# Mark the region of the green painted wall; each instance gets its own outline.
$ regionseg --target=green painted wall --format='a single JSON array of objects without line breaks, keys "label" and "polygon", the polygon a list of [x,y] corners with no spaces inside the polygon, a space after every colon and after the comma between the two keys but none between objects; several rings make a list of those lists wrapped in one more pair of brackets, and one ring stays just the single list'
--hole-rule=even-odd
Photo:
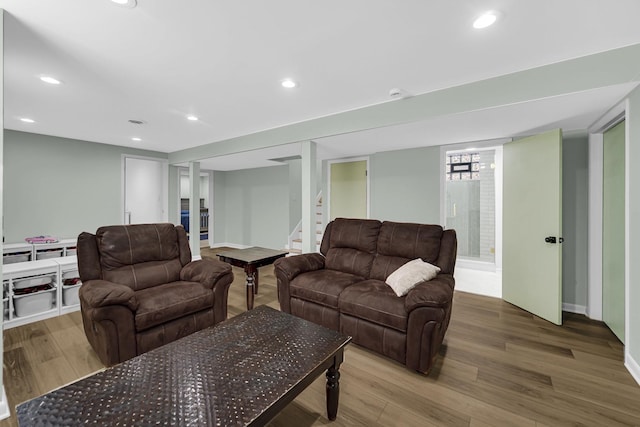
[{"label": "green painted wall", "polygon": [[73,238],[83,231],[94,231],[101,225],[122,223],[121,205],[122,201],[122,154],[167,158],[167,154],[149,151],[130,149],[123,147],[14,131],[4,130],[4,179],[7,184],[3,196],[4,209],[3,214],[5,243],[23,242],[25,237],[44,234],[49,234],[61,238]]},{"label": "green painted wall", "polygon": [[427,147],[423,148],[402,150],[377,153],[371,156],[370,181],[371,202],[370,207],[371,218],[384,220],[440,224],[440,147]]},{"label": "green painted wall", "polygon": [[215,212],[216,218],[220,209],[224,209],[224,232],[222,235],[217,220],[215,236],[217,243],[225,242],[235,244],[268,247],[278,249],[285,247],[289,233],[289,174],[287,165],[225,172],[217,172],[214,178],[215,186]]},{"label": "green painted wall", "polygon": [[562,284],[563,288],[562,299],[563,303],[583,307],[587,307],[588,284],[587,280],[588,262],[588,162],[588,136],[563,137],[562,172],[562,222],[563,226],[562,233],[564,240],[562,247]]},{"label": "green painted wall", "polygon": [[[637,370],[640,363],[640,307],[640,261],[640,167],[629,167],[627,173],[629,217],[629,226],[627,231],[628,245],[628,257],[630,261],[628,266],[629,276],[629,285],[628,304],[629,309],[627,326],[628,330],[628,339],[626,343],[630,355],[635,361]],[[640,163],[640,88],[636,88],[629,97],[626,115],[627,127],[627,164],[632,166]],[[636,376],[636,380],[640,381],[640,376]],[[635,374],[640,375],[640,371]]]}]

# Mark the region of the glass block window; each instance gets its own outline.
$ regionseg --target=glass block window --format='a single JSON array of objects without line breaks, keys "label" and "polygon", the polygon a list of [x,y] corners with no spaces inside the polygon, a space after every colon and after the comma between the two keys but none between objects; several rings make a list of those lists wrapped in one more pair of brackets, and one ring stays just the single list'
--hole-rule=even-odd
[{"label": "glass block window", "polygon": [[457,154],[447,155],[445,168],[447,181],[457,181],[476,180],[480,179],[480,153],[465,153],[463,154]]}]

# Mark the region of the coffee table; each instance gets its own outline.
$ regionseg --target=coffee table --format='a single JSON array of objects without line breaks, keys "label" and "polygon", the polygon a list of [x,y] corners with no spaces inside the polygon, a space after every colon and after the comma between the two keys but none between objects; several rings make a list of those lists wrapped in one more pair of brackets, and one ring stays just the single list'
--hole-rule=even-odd
[{"label": "coffee table", "polygon": [[266,306],[260,306],[255,309],[141,355],[110,368],[17,406],[19,426],[52,425],[146,426],[155,425],[261,426],[267,423],[322,373],[326,370],[326,400],[328,419],[335,420],[337,413],[339,394],[339,368],[343,358],[344,347],[351,341],[350,337]]},{"label": "coffee table", "polygon": [[264,266],[272,264],[275,260],[286,256],[290,252],[258,247],[250,247],[250,248],[228,251],[216,254],[220,260],[244,269],[246,276],[246,287],[247,309],[252,310],[254,303],[254,294],[258,293],[259,277],[258,268]]}]

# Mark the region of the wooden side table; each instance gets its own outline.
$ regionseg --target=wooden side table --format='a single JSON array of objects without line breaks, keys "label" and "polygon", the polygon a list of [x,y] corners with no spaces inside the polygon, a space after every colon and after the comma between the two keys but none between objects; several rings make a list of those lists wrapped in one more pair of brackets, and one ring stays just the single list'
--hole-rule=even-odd
[{"label": "wooden side table", "polygon": [[239,267],[244,269],[246,276],[246,286],[247,310],[252,310],[254,302],[254,295],[258,293],[259,279],[258,268],[264,266],[272,264],[276,260],[285,256],[290,252],[259,247],[250,247],[250,248],[228,251],[217,254],[221,261],[226,262],[234,266]]}]

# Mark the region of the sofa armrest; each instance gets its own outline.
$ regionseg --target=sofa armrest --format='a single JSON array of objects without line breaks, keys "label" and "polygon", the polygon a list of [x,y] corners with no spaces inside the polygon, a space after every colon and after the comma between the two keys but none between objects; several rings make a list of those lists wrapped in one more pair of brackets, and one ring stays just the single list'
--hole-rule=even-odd
[{"label": "sofa armrest", "polygon": [[420,283],[408,292],[405,298],[405,308],[408,313],[417,308],[422,307],[427,307],[442,308],[450,306],[453,298],[454,280],[452,275],[446,274],[438,274],[438,276],[432,280]]},{"label": "sofa armrest", "polygon": [[277,294],[281,310],[287,313],[291,313],[290,300],[290,295],[289,286],[291,281],[297,276],[306,272],[320,270],[324,268],[324,262],[325,258],[321,254],[315,253],[309,253],[277,259],[274,263],[274,271],[277,281]]},{"label": "sofa armrest", "polygon": [[307,272],[323,269],[325,257],[318,253],[309,253],[282,258],[279,259],[274,262],[274,268],[275,272],[290,281],[300,274]]},{"label": "sofa armrest", "polygon": [[180,279],[184,281],[198,282],[201,283],[212,290],[224,275],[232,274],[232,269],[231,265],[211,258],[201,258],[203,259],[190,262],[183,267],[180,273]]},{"label": "sofa armrest", "polygon": [[86,306],[93,308],[104,307],[114,305],[122,305],[134,312],[138,309],[138,302],[135,296],[135,292],[128,286],[104,280],[91,280],[83,283],[79,290],[79,297]]}]

